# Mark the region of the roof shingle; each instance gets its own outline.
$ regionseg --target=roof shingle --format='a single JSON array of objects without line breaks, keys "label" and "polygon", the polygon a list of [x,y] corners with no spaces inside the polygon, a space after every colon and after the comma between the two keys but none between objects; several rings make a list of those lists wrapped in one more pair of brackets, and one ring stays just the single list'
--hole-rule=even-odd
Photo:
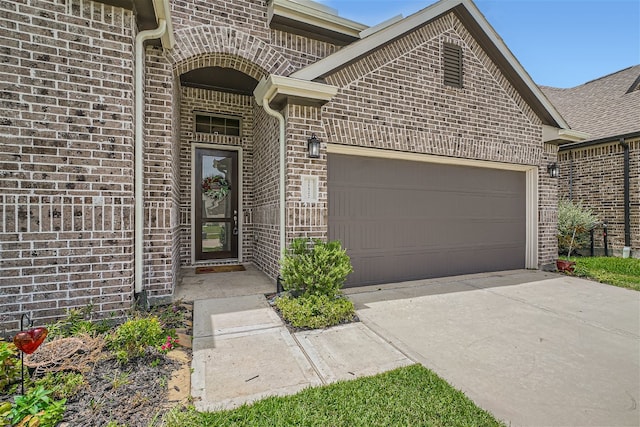
[{"label": "roof shingle", "polygon": [[636,65],[572,88],[565,89],[543,86],[539,87],[573,129],[590,134],[590,140],[625,134],[640,131],[640,79],[640,65]]}]

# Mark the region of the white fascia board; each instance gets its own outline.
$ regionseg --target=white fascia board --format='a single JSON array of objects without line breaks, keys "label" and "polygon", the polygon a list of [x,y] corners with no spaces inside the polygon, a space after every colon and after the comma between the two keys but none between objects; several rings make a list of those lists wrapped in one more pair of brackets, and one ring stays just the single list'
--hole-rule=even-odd
[{"label": "white fascia board", "polygon": [[269,102],[279,95],[287,97],[292,97],[318,101],[323,104],[331,100],[338,93],[338,87],[321,83],[313,82],[282,76],[271,75],[260,80],[254,91],[254,95],[258,104],[261,105],[265,97]]},{"label": "white fascia board", "polygon": [[306,80],[314,80],[349,62],[370,52],[396,38],[422,25],[432,19],[448,11],[463,1],[461,0],[443,0],[424,9],[365,38],[343,48],[328,57],[291,74],[291,77]]},{"label": "white fascia board", "polygon": [[591,136],[587,133],[570,129],[566,129],[554,127],[553,126],[543,125],[543,142],[553,144],[560,144],[578,142],[586,140]]},{"label": "white fascia board", "polygon": [[365,25],[342,17],[335,14],[335,10],[319,4],[308,5],[303,2],[296,2],[289,0],[271,0],[268,11],[269,21],[276,15],[314,26],[350,36],[355,38],[359,38],[359,33],[369,27]]},{"label": "white fascia board", "polygon": [[381,30],[402,20],[404,15],[400,14],[393,17],[374,26],[368,28],[360,32],[359,36],[363,39]]},{"label": "white fascia board", "polygon": [[153,5],[157,21],[159,22],[162,18],[166,23],[166,29],[165,33],[161,37],[161,41],[163,48],[169,50],[173,49],[175,45],[175,41],[170,11],[171,11],[169,3],[169,0],[153,0]]}]

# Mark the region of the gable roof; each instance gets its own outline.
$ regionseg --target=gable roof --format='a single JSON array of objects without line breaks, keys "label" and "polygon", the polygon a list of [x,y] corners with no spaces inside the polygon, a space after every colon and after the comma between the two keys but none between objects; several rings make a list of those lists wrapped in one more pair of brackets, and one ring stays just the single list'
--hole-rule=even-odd
[{"label": "gable roof", "polygon": [[567,129],[569,125],[546,97],[520,64],[482,14],[471,0],[442,0],[424,9],[347,46],[319,61],[293,73],[290,77],[306,80],[313,80],[320,79],[342,68],[364,56],[422,26],[431,21],[451,12],[455,14],[505,76],[546,125]]},{"label": "gable roof", "polygon": [[640,65],[636,65],[602,77],[572,88],[565,89],[541,86],[542,90],[566,119],[572,128],[586,132],[594,139],[599,139],[628,134],[640,131]]}]

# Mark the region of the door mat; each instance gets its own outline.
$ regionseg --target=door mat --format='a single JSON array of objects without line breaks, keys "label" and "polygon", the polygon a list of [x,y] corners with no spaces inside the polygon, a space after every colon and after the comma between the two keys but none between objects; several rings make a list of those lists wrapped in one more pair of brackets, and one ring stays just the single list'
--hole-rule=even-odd
[{"label": "door mat", "polygon": [[198,274],[211,273],[228,272],[241,271],[245,271],[245,267],[242,265],[219,265],[217,266],[210,266],[196,267],[195,273]]}]

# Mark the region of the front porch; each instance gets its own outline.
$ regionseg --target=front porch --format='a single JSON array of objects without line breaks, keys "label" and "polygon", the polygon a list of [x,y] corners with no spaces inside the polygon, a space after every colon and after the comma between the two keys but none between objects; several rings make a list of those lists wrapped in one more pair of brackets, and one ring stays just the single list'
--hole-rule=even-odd
[{"label": "front porch", "polygon": [[210,273],[196,274],[196,266],[185,267],[181,269],[181,278],[178,282],[174,296],[175,300],[193,301],[272,293],[276,291],[276,286],[275,282],[251,263],[243,264],[245,271]]}]

